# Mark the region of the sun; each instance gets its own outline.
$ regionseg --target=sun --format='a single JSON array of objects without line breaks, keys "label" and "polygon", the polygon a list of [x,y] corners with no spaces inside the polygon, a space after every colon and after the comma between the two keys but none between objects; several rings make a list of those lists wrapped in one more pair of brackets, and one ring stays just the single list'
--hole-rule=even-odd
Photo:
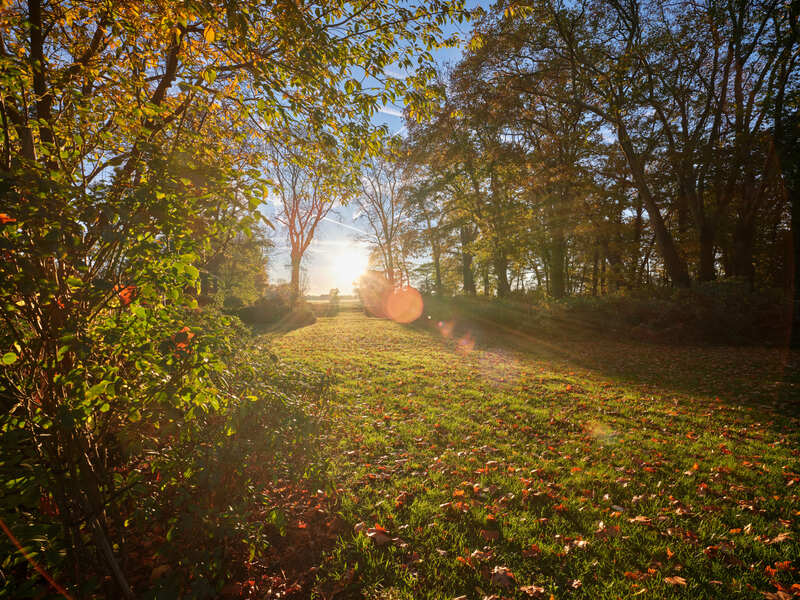
[{"label": "sun", "polygon": [[353,285],[368,268],[369,260],[367,249],[361,245],[354,244],[343,247],[337,255],[333,264],[333,268],[335,275],[336,287],[344,293],[348,292],[352,289]]}]

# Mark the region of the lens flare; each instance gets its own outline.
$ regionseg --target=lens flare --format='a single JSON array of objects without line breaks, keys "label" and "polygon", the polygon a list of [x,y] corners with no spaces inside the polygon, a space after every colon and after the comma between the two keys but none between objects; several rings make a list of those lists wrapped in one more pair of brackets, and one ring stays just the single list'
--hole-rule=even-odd
[{"label": "lens flare", "polygon": [[410,323],[416,320],[422,315],[423,309],[423,302],[421,294],[415,289],[411,287],[404,287],[393,291],[388,297],[386,303],[386,312],[390,319],[399,323]]},{"label": "lens flare", "polygon": [[473,337],[470,332],[468,332],[460,338],[457,342],[457,350],[464,354],[469,354],[474,349],[475,345],[475,341]]},{"label": "lens flare", "polygon": [[439,321],[437,326],[444,338],[448,338],[452,335],[455,325],[454,321],[447,321],[445,322]]}]

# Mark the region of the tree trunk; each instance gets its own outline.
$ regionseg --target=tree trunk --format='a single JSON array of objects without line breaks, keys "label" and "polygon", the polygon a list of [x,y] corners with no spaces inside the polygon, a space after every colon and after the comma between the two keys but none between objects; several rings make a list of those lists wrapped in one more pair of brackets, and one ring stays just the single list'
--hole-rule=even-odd
[{"label": "tree trunk", "polygon": [[565,242],[562,234],[558,233],[553,236],[550,255],[550,259],[551,295],[555,298],[562,298],[565,294]]},{"label": "tree trunk", "polygon": [[[786,88],[781,88],[776,98],[775,104],[773,137],[779,171],[791,212],[792,266],[792,312],[789,344],[792,349],[800,349],[800,142],[800,111],[795,108],[794,112],[787,112],[785,98]],[[789,74],[793,71],[794,62],[789,62],[784,65],[782,76],[784,84],[788,81]],[[791,3],[790,13],[793,23],[797,23],[798,9],[796,3]],[[791,42],[796,42],[800,33],[796,25],[792,29]]]},{"label": "tree trunk", "polygon": [[592,273],[591,296],[596,297],[598,293],[598,262],[599,258],[597,249],[595,247],[593,255],[593,268]]},{"label": "tree trunk", "polygon": [[533,266],[534,272],[536,278],[537,284],[537,290],[541,290],[543,286],[542,278],[538,267],[535,261],[532,265]]},{"label": "tree trunk", "polygon": [[679,200],[690,207],[698,238],[699,250],[699,265],[698,280],[702,282],[714,280],[716,276],[714,262],[714,249],[716,234],[714,225],[707,215],[703,203],[702,192],[698,191],[694,181],[687,178],[682,181]]},{"label": "tree trunk", "polygon": [[635,206],[636,214],[634,221],[633,242],[634,254],[634,258],[631,262],[629,277],[630,286],[633,288],[639,287],[641,279],[640,275],[639,262],[641,254],[641,245],[643,225],[643,209],[640,196],[637,196],[636,207]]},{"label": "tree trunk", "polygon": [[732,248],[733,254],[732,258],[733,276],[745,279],[752,288],[754,284],[755,273],[753,263],[753,249],[755,233],[755,226],[752,218],[742,217],[737,222],[734,229],[733,246]]},{"label": "tree trunk", "polygon": [[434,288],[435,293],[438,297],[443,295],[443,288],[441,275],[440,256],[440,250],[437,245],[434,245],[432,252],[434,267],[434,277],[435,275]]},{"label": "tree trunk", "polygon": [[502,255],[497,255],[494,260],[494,268],[497,281],[497,294],[500,299],[508,296],[510,292],[510,285],[508,279],[508,260],[506,256]]},{"label": "tree trunk", "polygon": [[489,270],[488,265],[484,265],[482,273],[483,281],[484,295],[488,297],[490,294],[490,283]]},{"label": "tree trunk", "polygon": [[386,266],[386,275],[387,279],[392,287],[394,287],[396,279],[395,276],[395,267],[393,258],[391,250],[387,251]]},{"label": "tree trunk", "polygon": [[472,253],[467,250],[467,246],[472,240],[469,230],[464,225],[460,229],[461,253],[463,286],[465,295],[476,296],[476,289],[472,267],[473,259]]},{"label": "tree trunk", "polygon": [[300,295],[300,270],[301,256],[291,255],[291,277],[290,281],[291,299],[291,303],[294,307],[298,300]]},{"label": "tree trunk", "polygon": [[606,260],[604,256],[601,260],[600,269],[600,294],[605,296],[606,288]]},{"label": "tree trunk", "polygon": [[713,281],[716,277],[714,262],[714,247],[715,239],[713,228],[705,221],[700,228],[699,236],[700,254],[700,261],[698,277],[699,281]]},{"label": "tree trunk", "polygon": [[462,267],[463,287],[465,295],[476,296],[476,288],[472,266],[473,258],[469,253],[462,252]]},{"label": "tree trunk", "polygon": [[667,228],[655,198],[648,185],[644,167],[640,158],[635,151],[624,123],[619,120],[617,127],[619,141],[628,162],[634,182],[649,216],[655,235],[657,247],[664,261],[667,274],[673,285],[680,287],[689,287],[690,280],[685,260],[681,256],[678,251],[673,237]]},{"label": "tree trunk", "polygon": [[790,341],[790,347],[800,350],[800,189],[793,187],[787,190],[790,197],[792,214],[791,225],[792,230],[793,252],[793,290],[792,297],[793,301],[792,314],[792,327]]}]

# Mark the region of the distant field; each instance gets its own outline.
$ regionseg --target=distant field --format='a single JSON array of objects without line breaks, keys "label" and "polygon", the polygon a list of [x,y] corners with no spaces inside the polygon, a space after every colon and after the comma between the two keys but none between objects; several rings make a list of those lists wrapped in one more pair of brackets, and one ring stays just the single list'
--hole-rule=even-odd
[{"label": "distant field", "polygon": [[[339,300],[339,311],[359,311],[362,309],[362,305],[358,297],[344,297]],[[323,299],[312,298],[305,300],[314,310],[318,315],[324,315],[330,305],[330,299]]]},{"label": "distant field", "polygon": [[326,492],[341,525],[315,575],[317,596],[343,598],[756,598],[783,599],[798,594],[800,554],[800,421],[791,389],[783,383],[784,356],[779,350],[675,347],[585,339],[482,334],[463,324],[456,330],[412,328],[365,316],[352,310],[274,339],[272,346],[284,360],[331,373],[335,390],[328,433],[321,439],[333,488]]}]

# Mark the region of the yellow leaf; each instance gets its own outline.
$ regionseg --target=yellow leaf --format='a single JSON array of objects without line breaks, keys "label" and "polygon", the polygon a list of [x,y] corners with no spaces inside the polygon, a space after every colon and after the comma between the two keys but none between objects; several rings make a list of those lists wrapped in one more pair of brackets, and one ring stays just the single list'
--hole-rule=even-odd
[{"label": "yellow leaf", "polygon": [[210,43],[214,42],[215,38],[215,34],[214,29],[210,26],[206,26],[203,35],[206,42]]}]

